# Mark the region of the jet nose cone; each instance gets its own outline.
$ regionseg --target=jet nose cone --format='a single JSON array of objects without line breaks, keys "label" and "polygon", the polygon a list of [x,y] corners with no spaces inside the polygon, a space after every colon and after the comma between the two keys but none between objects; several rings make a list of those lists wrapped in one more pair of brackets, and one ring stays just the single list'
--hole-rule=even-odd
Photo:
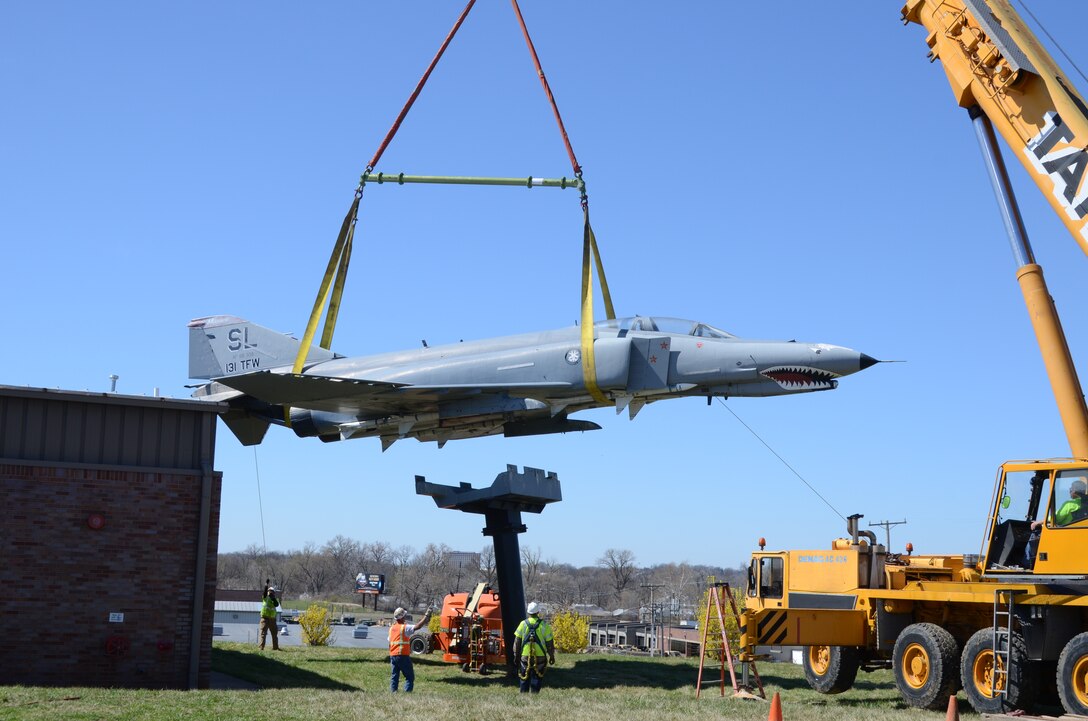
[{"label": "jet nose cone", "polygon": [[864,353],[861,353],[859,360],[859,370],[864,370],[876,364],[882,362]]}]

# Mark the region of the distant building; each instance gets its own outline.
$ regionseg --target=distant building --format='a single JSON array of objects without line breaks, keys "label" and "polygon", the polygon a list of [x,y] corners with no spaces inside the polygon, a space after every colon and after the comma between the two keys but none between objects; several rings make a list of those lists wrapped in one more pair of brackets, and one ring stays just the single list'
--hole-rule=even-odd
[{"label": "distant building", "polygon": [[612,612],[608,611],[597,605],[591,604],[573,604],[570,609],[579,615],[586,616],[592,620],[603,620],[612,618]]},{"label": "distant building", "polygon": [[258,625],[260,621],[260,614],[263,603],[259,601],[224,601],[216,599],[214,609],[214,624],[235,623]]},{"label": "distant building", "polygon": [[469,591],[479,582],[485,581],[485,578],[477,578],[480,560],[480,554],[475,552],[451,551],[446,554],[445,560],[448,568],[455,574],[456,578],[454,591]]},{"label": "distant building", "polygon": [[217,588],[215,592],[215,601],[255,601],[260,602],[262,599],[262,591],[257,589],[249,590],[234,590]]},{"label": "distant building", "polygon": [[480,559],[480,554],[476,552],[452,551],[446,554],[446,562],[449,568],[456,570],[460,569],[464,571],[474,571],[478,568]]},{"label": "distant building", "polygon": [[701,645],[701,637],[697,629],[690,627],[660,625],[653,627],[647,623],[619,621],[611,622],[596,622],[590,625],[588,646],[590,650],[603,650],[661,653],[663,649],[668,655],[698,656]]}]

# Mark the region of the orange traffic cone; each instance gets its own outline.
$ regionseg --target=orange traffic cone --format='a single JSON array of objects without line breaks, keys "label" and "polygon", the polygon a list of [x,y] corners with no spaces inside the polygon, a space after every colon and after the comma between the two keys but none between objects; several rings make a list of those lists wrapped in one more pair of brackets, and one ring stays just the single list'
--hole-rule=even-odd
[{"label": "orange traffic cone", "polygon": [[768,718],[768,721],[782,721],[781,699],[778,692],[775,692],[771,702]]},{"label": "orange traffic cone", "polygon": [[960,721],[960,717],[958,713],[957,697],[954,695],[950,695],[946,716],[946,721]]}]

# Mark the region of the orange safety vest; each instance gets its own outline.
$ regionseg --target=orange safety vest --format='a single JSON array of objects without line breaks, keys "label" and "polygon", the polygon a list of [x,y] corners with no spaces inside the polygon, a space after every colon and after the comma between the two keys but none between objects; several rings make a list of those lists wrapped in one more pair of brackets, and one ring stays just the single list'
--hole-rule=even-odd
[{"label": "orange safety vest", "polygon": [[389,636],[390,656],[405,656],[410,655],[410,637],[405,633],[406,625],[407,624],[396,622],[390,627]]}]

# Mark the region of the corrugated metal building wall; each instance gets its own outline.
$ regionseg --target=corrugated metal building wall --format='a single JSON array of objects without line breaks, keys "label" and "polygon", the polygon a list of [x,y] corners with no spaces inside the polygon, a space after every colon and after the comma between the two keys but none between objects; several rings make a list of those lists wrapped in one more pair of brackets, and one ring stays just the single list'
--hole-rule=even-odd
[{"label": "corrugated metal building wall", "polygon": [[209,679],[219,517],[221,475],[213,470],[216,416],[221,406],[194,401],[0,386],[0,505],[7,514],[0,526],[0,586],[10,615],[0,652],[5,683],[173,688],[207,688]]}]

